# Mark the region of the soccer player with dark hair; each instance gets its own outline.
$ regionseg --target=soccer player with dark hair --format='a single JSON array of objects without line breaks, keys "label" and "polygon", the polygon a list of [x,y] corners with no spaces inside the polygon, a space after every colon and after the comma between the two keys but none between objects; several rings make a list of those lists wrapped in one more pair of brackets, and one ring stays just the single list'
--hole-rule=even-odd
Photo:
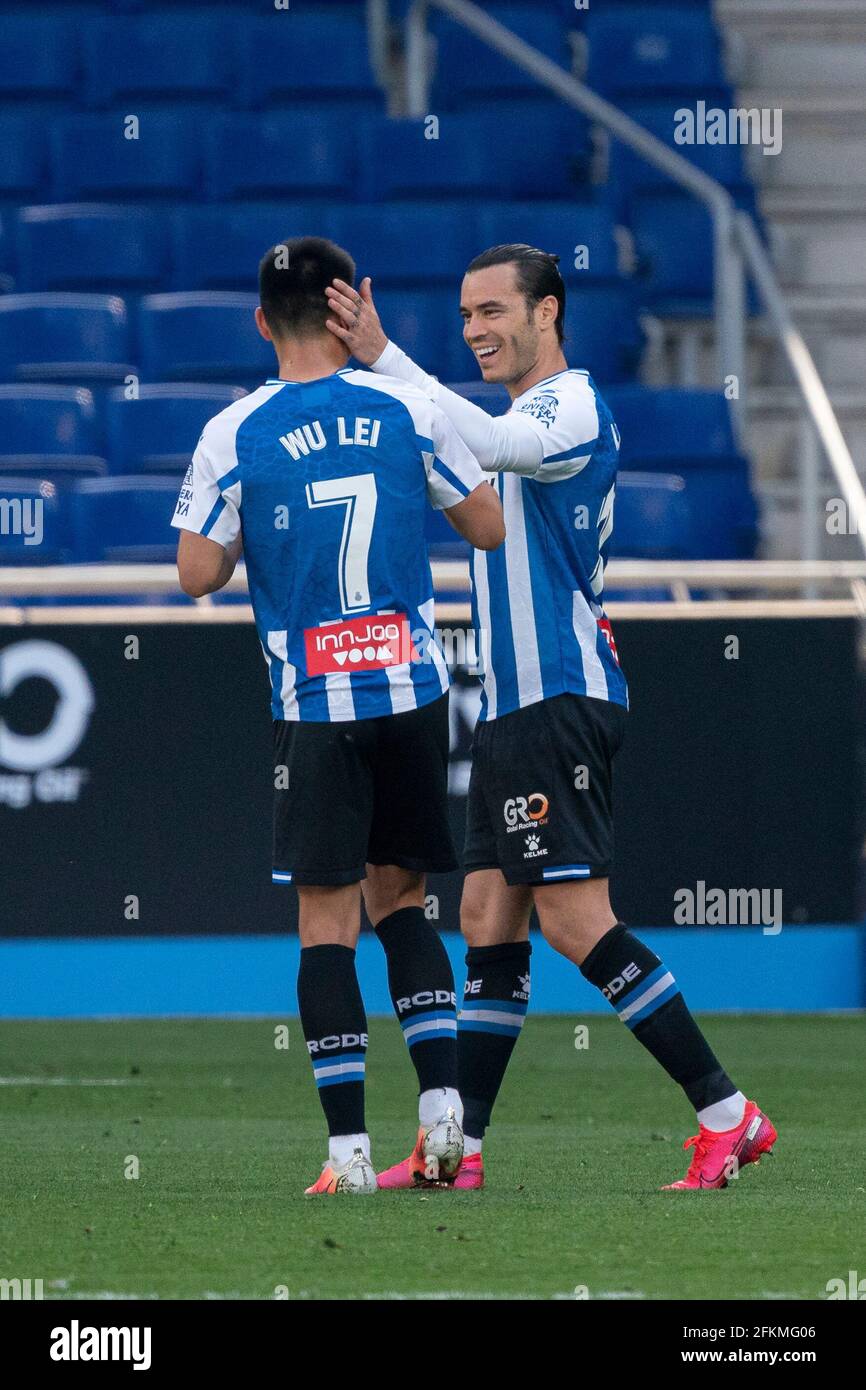
[{"label": "soccer player with dark hair", "polygon": [[183,590],[196,597],[220,589],[232,576],[242,544],[256,626],[270,674],[274,728],[274,881],[298,888],[301,950],[298,990],[301,1024],[328,1127],[329,1159],[308,1193],[367,1193],[377,1190],[363,1108],[367,1024],[355,966],[362,884],[366,909],[386,951],[389,984],[419,1081],[419,1144],[429,1178],[454,1176],[462,1153],[462,1107],[457,1086],[456,1006],[452,970],[442,941],[424,913],[425,873],[456,867],[447,816],[448,672],[434,632],[434,596],[425,537],[425,507],[441,508],[457,531],[482,551],[502,544],[504,533],[500,499],[444,413],[411,384],[347,367],[347,349],[326,328],[326,289],[335,275],[349,285],[355,276],[351,256],[328,240],[310,237],[279,243],[261,259],[258,329],[275,346],[279,375],[215,416],[204,429],[177,502],[178,566]]},{"label": "soccer player with dark hair", "polygon": [[[466,342],[475,355],[484,381],[503,383],[512,399],[511,411],[498,419],[439,384],[386,338],[376,313],[368,278],[357,291],[338,279],[330,291],[330,329],[362,363],[417,386],[445,412],[485,470],[495,474],[508,537],[495,555],[473,555],[473,620],[484,661],[482,708],[474,739],[468,805],[461,925],[468,945],[464,1002],[459,1022],[459,1078],[465,1109],[465,1155],[454,1186],[476,1188],[483,1186],[482,1139],[528,1007],[530,977],[529,918],[534,905],[544,937],[608,998],[622,1020],[688,1097],[700,1122],[688,1174],[672,1188],[723,1188],[734,1168],[755,1161],[775,1143],[776,1131],[754,1102],[747,1100],[720,1064],[689,1011],[671,971],[613,914],[607,887],[613,859],[612,764],[625,732],[629,696],[603,601],[604,569],[612,530],[619,436],[614,422],[588,371],[569,369],[562,349],[566,289],[555,257],[526,244],[493,247],[472,261],[463,279],[460,305]],[[423,1156],[417,1151],[380,1177],[380,1186],[410,1186],[424,1181]]]}]

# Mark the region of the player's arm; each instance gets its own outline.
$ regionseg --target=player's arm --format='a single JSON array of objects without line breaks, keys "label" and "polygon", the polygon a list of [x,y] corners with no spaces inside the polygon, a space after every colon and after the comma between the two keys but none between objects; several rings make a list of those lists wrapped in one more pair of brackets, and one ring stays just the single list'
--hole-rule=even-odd
[{"label": "player's arm", "polygon": [[453,528],[477,550],[494,550],[505,540],[505,527],[500,499],[489,482],[484,480],[464,500],[452,507],[443,510]]},{"label": "player's arm", "polygon": [[427,483],[428,499],[434,508],[443,511],[452,527],[476,549],[494,550],[505,540],[505,527],[500,499],[471,452],[444,413],[434,406],[429,406],[431,438],[423,443]]},{"label": "player's arm", "polygon": [[233,575],[242,547],[241,536],[226,546],[209,538],[190,531],[183,531],[179,539],[177,561],[180,586],[185,593],[193,597],[200,597],[223,588]]},{"label": "player's arm", "polygon": [[341,280],[335,280],[327,295],[332,317],[327,323],[328,328],[348,346],[355,358],[379,373],[399,378],[416,386],[446,414],[483,469],[488,472],[513,472],[534,477],[543,461],[543,443],[526,418],[517,413],[496,418],[441,384],[438,379],[426,373],[395,344],[389,341],[382,327],[373,302],[370,277],[365,277],[358,292]]},{"label": "player's arm", "polygon": [[181,489],[172,522],[182,533],[179,539],[177,562],[180,585],[183,591],[193,597],[200,597],[224,587],[234,572],[242,547],[240,515],[240,482],[225,469],[222,479],[207,443],[207,430],[199,443]]}]

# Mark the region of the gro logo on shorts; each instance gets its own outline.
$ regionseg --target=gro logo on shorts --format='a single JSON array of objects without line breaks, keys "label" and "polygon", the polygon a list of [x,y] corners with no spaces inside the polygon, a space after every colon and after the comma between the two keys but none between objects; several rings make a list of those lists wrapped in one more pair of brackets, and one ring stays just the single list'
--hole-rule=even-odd
[{"label": "gro logo on shorts", "polygon": [[549,808],[549,800],[544,794],[536,792],[526,797],[509,798],[504,804],[503,811],[505,821],[509,831],[524,828],[528,826],[540,826],[546,824]]}]

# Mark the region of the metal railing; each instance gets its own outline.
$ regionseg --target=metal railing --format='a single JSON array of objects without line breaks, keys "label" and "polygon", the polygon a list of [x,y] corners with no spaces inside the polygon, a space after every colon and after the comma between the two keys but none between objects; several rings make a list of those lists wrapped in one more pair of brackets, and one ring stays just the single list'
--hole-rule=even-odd
[{"label": "metal railing", "polygon": [[[720,383],[733,376],[739,385],[739,397],[731,402],[739,430],[749,400],[746,372],[746,266],[752,278],[789,363],[809,421],[808,447],[818,438],[844,499],[861,548],[866,554],[866,496],[851,455],[807,345],[792,320],[768,256],[750,215],[737,209],[729,191],[582,82],[492,18],[470,0],[415,0],[406,21],[407,99],[410,115],[427,116],[431,70],[431,44],[427,24],[430,8],[439,10],[535,79],[569,105],[585,114],[702,202],[710,210],[714,231],[714,311],[716,362]],[[819,555],[818,478],[814,447],[801,449],[801,504],[803,556],[808,561]]]},{"label": "metal railing", "polygon": [[[667,590],[670,601],[618,600],[605,605],[614,617],[703,618],[727,616],[845,616],[866,617],[866,560],[801,562],[773,561],[656,561],[612,559],[606,567],[606,588],[609,592]],[[250,604],[225,604],[207,596],[180,606],[160,601],[180,594],[175,564],[92,564],[0,568],[0,624],[15,626],[74,623],[226,623],[253,622]],[[435,560],[431,563],[438,623],[470,621],[468,560]],[[248,596],[245,566],[240,564],[221,594]],[[95,604],[96,599],[127,597],[154,599],[151,605]],[[26,604],[27,598],[61,598],[81,598],[79,605]],[[817,596],[806,601],[796,596],[807,589]]]}]

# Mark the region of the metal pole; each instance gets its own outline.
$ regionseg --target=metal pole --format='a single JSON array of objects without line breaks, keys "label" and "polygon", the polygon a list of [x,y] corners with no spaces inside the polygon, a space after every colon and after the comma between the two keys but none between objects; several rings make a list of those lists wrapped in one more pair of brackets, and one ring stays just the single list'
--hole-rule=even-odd
[{"label": "metal pole", "polygon": [[415,0],[408,14],[406,25],[406,70],[408,115],[421,118],[428,114],[429,75],[428,71],[429,53],[429,36],[427,26],[428,0]]},{"label": "metal pole", "polygon": [[[820,462],[819,442],[812,422],[807,414],[801,418],[799,433],[800,470],[800,511],[802,560],[808,562],[820,560],[821,548],[819,509],[819,484]],[[803,585],[803,597],[807,599],[817,598],[817,590],[814,582]]]},{"label": "metal pole", "polygon": [[389,21],[388,0],[366,0],[366,12],[368,40],[373,68],[378,81],[383,85],[387,85],[389,75],[388,52],[388,35]]},{"label": "metal pole", "polygon": [[[720,389],[725,389],[731,404],[738,442],[742,444],[745,409],[746,383],[745,377],[746,365],[745,321],[746,315],[744,265],[741,251],[736,239],[734,216],[732,205],[713,209],[714,231],[714,295],[716,334],[716,366]],[[727,388],[733,381],[733,392]]]}]

